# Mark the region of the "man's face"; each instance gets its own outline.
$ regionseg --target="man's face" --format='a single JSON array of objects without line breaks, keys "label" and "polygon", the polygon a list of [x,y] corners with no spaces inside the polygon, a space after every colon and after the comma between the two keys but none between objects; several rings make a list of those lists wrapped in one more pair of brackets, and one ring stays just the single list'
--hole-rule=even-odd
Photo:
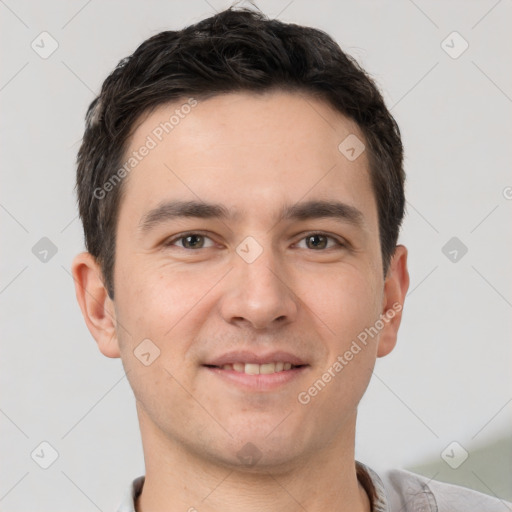
[{"label": "man's face", "polygon": [[[143,119],[134,132],[127,155],[147,144],[148,135],[158,143],[127,176],[118,220],[114,282],[118,342],[123,363],[135,394],[143,435],[167,440],[205,458],[228,464],[240,464],[241,454],[261,456],[259,464],[280,464],[313,454],[339,440],[354,427],[357,405],[369,382],[377,354],[379,336],[374,337],[338,371],[332,371],[333,363],[346,352],[364,329],[374,325],[384,311],[385,298],[376,204],[370,182],[366,151],[351,162],[337,147],[351,133],[364,140],[358,126],[322,102],[296,94],[272,92],[261,97],[249,93],[225,94],[200,102],[158,141],[154,129],[168,120],[180,104],[161,106]],[[305,393],[330,367],[332,379],[306,403]],[[184,205],[198,203],[188,214],[182,215]],[[292,363],[299,368],[285,369],[283,363]]]}]

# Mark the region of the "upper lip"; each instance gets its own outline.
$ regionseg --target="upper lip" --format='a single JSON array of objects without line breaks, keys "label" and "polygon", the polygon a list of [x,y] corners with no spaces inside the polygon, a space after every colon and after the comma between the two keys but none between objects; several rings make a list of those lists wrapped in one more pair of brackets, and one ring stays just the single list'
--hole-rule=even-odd
[{"label": "upper lip", "polygon": [[295,366],[306,365],[307,363],[297,356],[285,351],[276,351],[258,354],[250,351],[232,351],[211,359],[204,363],[204,365],[217,366],[221,367],[227,364],[241,363],[262,364],[273,362],[288,362]]}]

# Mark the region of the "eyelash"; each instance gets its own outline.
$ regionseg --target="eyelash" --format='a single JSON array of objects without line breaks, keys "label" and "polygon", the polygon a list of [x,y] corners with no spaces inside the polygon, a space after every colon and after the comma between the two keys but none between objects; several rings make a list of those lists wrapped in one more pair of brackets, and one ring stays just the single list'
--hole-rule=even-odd
[{"label": "eyelash", "polygon": [[[326,233],[322,232],[313,231],[303,235],[299,241],[302,241],[312,236],[317,235],[325,237],[330,240],[334,241],[338,249],[339,248],[345,248],[349,245],[340,241],[336,238]],[[205,238],[211,239],[208,235],[197,231],[180,234],[165,242],[164,245],[167,247],[173,247],[176,241],[178,241],[194,235],[201,236]],[[179,248],[189,251],[197,251],[204,248],[195,249],[191,249],[183,247]],[[323,252],[334,248],[332,247],[326,249],[318,250],[318,252]]]}]

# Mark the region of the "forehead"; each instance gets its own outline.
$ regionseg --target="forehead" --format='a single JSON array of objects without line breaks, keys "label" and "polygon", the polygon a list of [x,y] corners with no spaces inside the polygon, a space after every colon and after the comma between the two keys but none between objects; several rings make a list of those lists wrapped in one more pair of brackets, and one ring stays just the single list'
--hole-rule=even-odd
[{"label": "forehead", "polygon": [[265,94],[239,93],[222,94],[206,100],[184,100],[159,106],[140,121],[130,141],[124,160],[137,157],[136,164],[127,175],[121,210],[129,210],[140,218],[147,210],[166,200],[186,199],[225,204],[241,218],[245,215],[273,218],[284,203],[292,204],[303,199],[341,200],[362,210],[368,222],[377,222],[375,205],[369,177],[368,160],[365,150],[356,160],[347,158],[344,141],[363,145],[364,138],[356,123],[336,111],[325,102],[303,94],[273,91]]}]

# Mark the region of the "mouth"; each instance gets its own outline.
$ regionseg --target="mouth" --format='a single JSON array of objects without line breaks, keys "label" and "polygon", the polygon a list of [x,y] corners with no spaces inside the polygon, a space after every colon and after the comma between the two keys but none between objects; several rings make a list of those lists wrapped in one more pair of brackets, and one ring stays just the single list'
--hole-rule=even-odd
[{"label": "mouth", "polygon": [[221,370],[232,371],[249,375],[266,375],[288,371],[307,366],[309,366],[304,364],[295,365],[290,362],[279,361],[275,362],[269,362],[261,364],[255,363],[246,363],[240,362],[224,364],[220,366],[214,365],[203,365],[209,368],[216,368]]},{"label": "mouth", "polygon": [[275,391],[299,378],[311,369],[311,365],[292,353],[282,351],[263,354],[258,354],[248,351],[235,351],[221,356],[202,365],[214,378],[218,378],[232,388],[234,386],[244,391],[258,392],[269,391]]}]

